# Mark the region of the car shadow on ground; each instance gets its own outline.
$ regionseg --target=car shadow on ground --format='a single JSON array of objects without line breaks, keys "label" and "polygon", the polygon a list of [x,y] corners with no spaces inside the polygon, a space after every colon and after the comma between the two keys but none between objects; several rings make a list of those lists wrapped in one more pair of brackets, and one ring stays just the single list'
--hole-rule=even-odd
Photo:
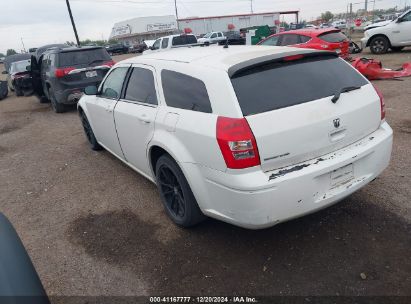
[{"label": "car shadow on ground", "polygon": [[371,202],[361,202],[357,193],[339,204],[317,213],[264,230],[250,231],[210,219],[192,229],[174,229],[179,236],[167,243],[159,241],[157,235],[164,233],[164,226],[142,221],[138,215],[128,210],[87,215],[72,222],[68,232],[70,241],[77,246],[81,246],[89,256],[132,271],[149,282],[150,291],[156,294],[191,295],[346,295],[403,295],[410,294],[411,274],[410,252],[411,248],[411,227],[402,219]]}]

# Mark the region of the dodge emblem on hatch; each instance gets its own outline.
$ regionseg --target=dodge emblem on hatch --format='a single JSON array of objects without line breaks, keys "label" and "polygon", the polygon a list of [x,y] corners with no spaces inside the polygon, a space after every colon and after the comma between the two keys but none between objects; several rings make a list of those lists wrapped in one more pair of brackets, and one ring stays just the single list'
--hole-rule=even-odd
[{"label": "dodge emblem on hatch", "polygon": [[335,128],[339,128],[340,126],[340,119],[338,118],[339,119],[334,119],[333,122]]}]

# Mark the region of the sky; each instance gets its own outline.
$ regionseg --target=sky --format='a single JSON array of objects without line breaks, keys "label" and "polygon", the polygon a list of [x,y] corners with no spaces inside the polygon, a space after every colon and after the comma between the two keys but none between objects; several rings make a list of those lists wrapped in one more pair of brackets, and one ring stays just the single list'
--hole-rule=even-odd
[{"label": "sky", "polygon": [[[1,4],[0,31],[0,53],[5,53],[7,49],[12,48],[19,52],[23,49],[22,40],[26,49],[52,43],[59,43],[75,40],[69,17],[65,0],[3,0]],[[167,15],[175,14],[174,0],[70,0],[71,6],[76,23],[78,32],[81,40],[88,38],[93,39],[107,39],[115,22],[137,17]],[[301,18],[309,21],[317,17],[323,12],[329,10],[335,13],[347,11],[348,0],[252,0],[254,12],[280,11],[291,10],[300,10]],[[250,13],[251,0],[177,0],[179,17],[207,16],[242,13]],[[396,6],[403,7],[406,3],[411,4],[411,0],[375,0],[375,8],[386,8]],[[363,0],[354,0],[354,11],[364,7]],[[372,1],[368,6],[373,7]]]}]

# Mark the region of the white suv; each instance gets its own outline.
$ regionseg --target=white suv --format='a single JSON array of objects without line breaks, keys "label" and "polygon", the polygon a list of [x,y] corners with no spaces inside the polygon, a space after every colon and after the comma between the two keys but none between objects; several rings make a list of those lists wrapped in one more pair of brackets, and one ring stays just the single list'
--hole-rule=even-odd
[{"label": "white suv", "polygon": [[152,46],[150,46],[148,50],[144,51],[144,54],[146,54],[171,50],[173,48],[185,47],[190,46],[197,45],[197,37],[191,34],[179,34],[177,35],[172,35],[159,38],[154,42]]},{"label": "white suv", "polygon": [[287,47],[230,46],[199,49],[189,48],[137,57],[115,64],[98,89],[89,86],[77,106],[88,139],[95,150],[104,148],[157,185],[167,215],[177,224],[186,227],[196,224],[207,216],[251,229],[263,228],[322,209],[335,203],[363,187],[377,177],[389,164],[392,146],[392,130],[386,122],[383,99],[370,82],[334,53]]},{"label": "white suv", "polygon": [[362,45],[362,48],[370,47],[370,51],[374,54],[385,54],[390,48],[394,51],[398,51],[402,50],[405,46],[411,46],[411,10],[410,10],[399,16],[396,20],[390,22],[384,23],[380,26],[369,29],[365,31],[364,37],[361,41]]},{"label": "white suv", "polygon": [[203,37],[198,39],[198,43],[205,44],[215,44],[220,42],[226,40],[226,37],[223,32],[210,32],[206,34]]}]

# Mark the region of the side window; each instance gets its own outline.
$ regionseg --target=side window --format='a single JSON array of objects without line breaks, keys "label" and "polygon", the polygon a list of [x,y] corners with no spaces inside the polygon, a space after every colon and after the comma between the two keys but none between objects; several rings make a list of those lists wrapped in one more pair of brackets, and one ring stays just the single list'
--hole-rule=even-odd
[{"label": "side window", "polygon": [[159,40],[156,40],[152,47],[153,50],[157,50],[160,49],[160,45],[161,39],[157,39]]},{"label": "side window", "polygon": [[299,44],[300,42],[299,35],[293,34],[285,34],[281,36],[283,37],[282,38],[280,44],[281,46],[285,46]]},{"label": "side window", "polygon": [[56,55],[54,54],[50,54],[49,57],[50,55],[49,59],[50,57],[49,62],[49,66],[54,67],[55,65],[55,59]]},{"label": "side window", "polygon": [[128,68],[126,67],[120,67],[115,69],[108,75],[108,76],[102,86],[100,96],[104,98],[114,99],[118,99],[121,93],[121,91],[123,84]]},{"label": "side window", "polygon": [[42,61],[41,68],[43,72],[46,71],[49,65],[48,66],[49,61],[48,59],[48,55],[44,55],[46,56],[43,56]]},{"label": "side window", "polygon": [[267,39],[263,42],[262,41],[261,45],[273,46],[277,46],[278,44],[279,36],[275,36],[271,37]]},{"label": "side window", "polygon": [[215,33],[213,33],[210,38],[212,39],[217,37],[217,34]]},{"label": "side window", "polygon": [[139,102],[156,105],[158,104],[157,100],[157,96],[154,81],[154,76],[151,70],[143,68],[133,68],[133,70],[129,80],[127,86],[125,97],[126,100]]},{"label": "side window", "polygon": [[167,70],[163,70],[161,74],[163,90],[165,99],[168,106],[178,108],[190,110],[207,113],[212,113],[212,109],[207,90],[204,83],[200,80],[184,74]]},{"label": "side window", "polygon": [[222,33],[220,33],[222,32],[218,33],[218,37],[222,37]]},{"label": "side window", "polygon": [[311,37],[303,35],[299,35],[301,36],[299,37],[301,42],[299,43],[305,43],[311,40]]},{"label": "side window", "polygon": [[164,49],[168,47],[169,38],[163,38],[161,48]]}]

